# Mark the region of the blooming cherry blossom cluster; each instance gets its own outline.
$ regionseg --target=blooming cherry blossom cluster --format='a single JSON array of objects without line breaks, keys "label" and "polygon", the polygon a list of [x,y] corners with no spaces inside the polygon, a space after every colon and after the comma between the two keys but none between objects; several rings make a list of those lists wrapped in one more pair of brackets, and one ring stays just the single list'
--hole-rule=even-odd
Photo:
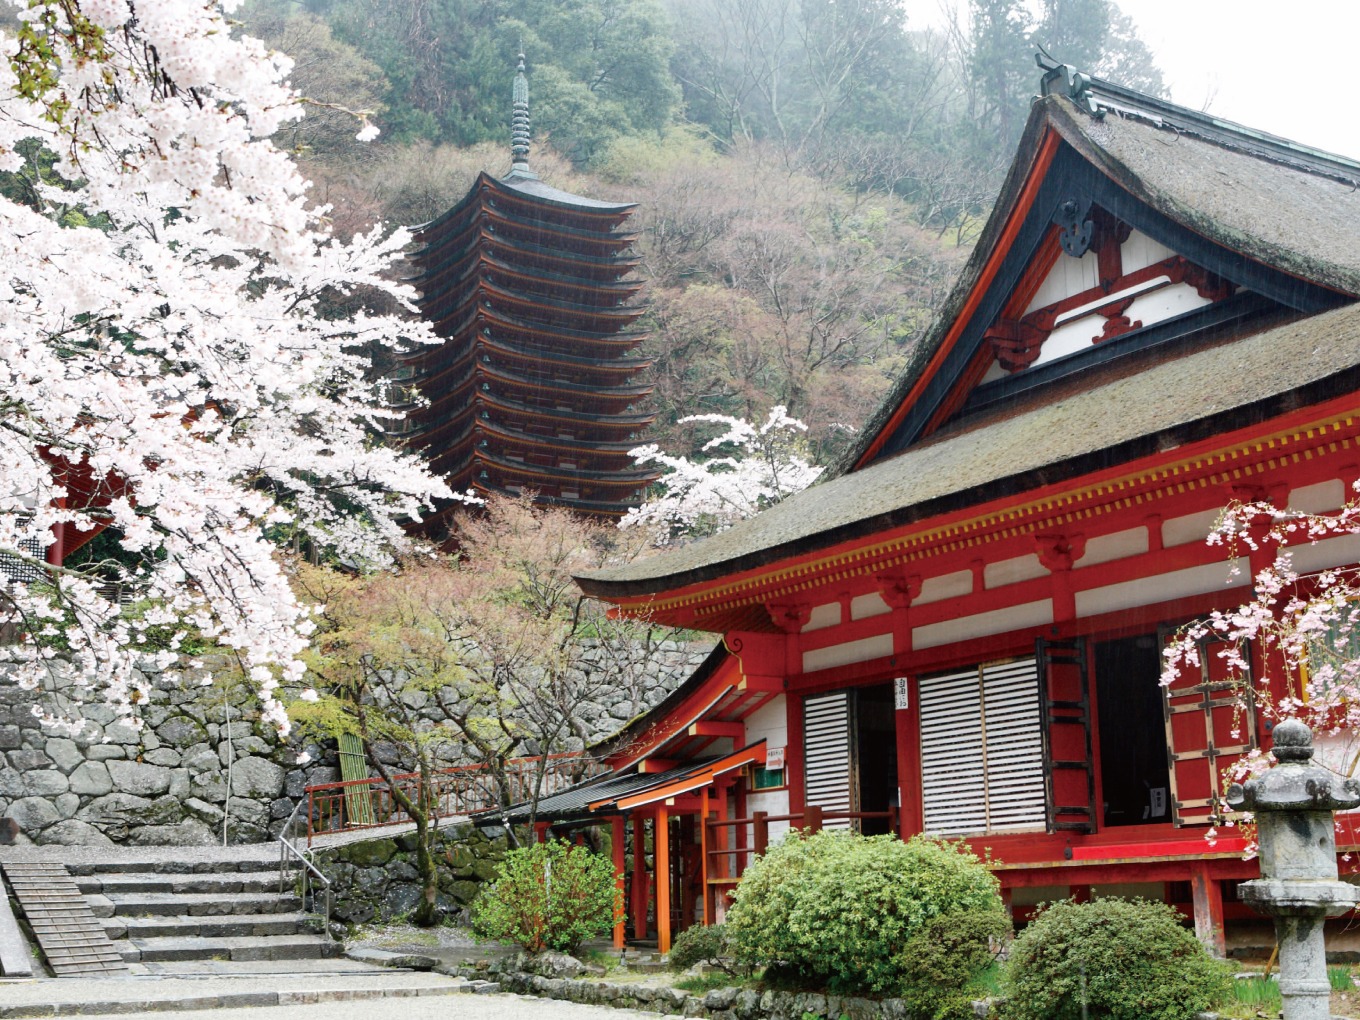
[{"label": "blooming cherry blossom cluster", "polygon": [[[406,232],[375,230],[344,245],[328,235],[321,210],[307,208],[305,179],[268,137],[305,108],[286,81],[292,62],[239,32],[227,19],[240,0],[115,0],[1,0],[21,8],[22,31],[0,39],[0,170],[19,169],[19,142],[34,137],[59,157],[54,169],[79,191],[49,190],[53,207],[78,197],[94,226],[61,226],[48,211],[0,199],[0,567],[0,620],[7,634],[0,656],[25,685],[64,693],[66,710],[98,698],[133,720],[147,697],[145,673],[183,666],[186,638],[231,653],[260,695],[264,718],[284,731],[288,720],[274,693],[279,683],[305,683],[301,659],[312,623],[287,583],[275,540],[305,541],[347,562],[379,562],[403,539],[399,521],[452,494],[413,457],[382,441],[382,429],[395,417],[363,351],[435,341],[419,318],[361,314],[337,320],[327,299],[363,288],[414,312],[412,289],[392,281],[390,268],[410,240]],[[117,536],[122,554],[82,566],[44,565],[62,528],[69,546],[98,528]],[[49,703],[49,724],[62,725],[63,712]]]},{"label": "blooming cherry blossom cluster", "polygon": [[[1238,686],[1241,717],[1258,710],[1268,722],[1297,717],[1308,725],[1315,734],[1316,762],[1347,775],[1354,775],[1360,762],[1360,570],[1350,566],[1304,574],[1295,569],[1293,548],[1360,533],[1360,500],[1353,498],[1335,513],[1305,513],[1262,501],[1229,503],[1208,538],[1208,544],[1227,546],[1235,564],[1244,549],[1271,560],[1254,573],[1252,599],[1231,611],[1217,611],[1180,629],[1164,651],[1163,687],[1173,685],[1184,670],[1198,677],[1206,655],[1218,658],[1222,668],[1214,672]],[[1272,763],[1268,753],[1259,748],[1244,755],[1225,768],[1224,782],[1241,782],[1265,771]],[[1264,668],[1252,674],[1252,644]],[[1206,837],[1212,840],[1220,833],[1212,828]],[[1227,825],[1251,822],[1250,816]]]},{"label": "blooming cherry blossom cluster", "polygon": [[664,493],[629,512],[620,520],[620,528],[645,527],[657,546],[718,533],[814,483],[824,469],[810,463],[803,454],[801,435],[808,426],[788,415],[786,406],[775,406],[762,426],[719,413],[681,418],[679,424],[696,422],[724,425],[725,431],[701,447],[703,452],[719,451],[703,461],[668,455],[653,443],[629,451],[639,466],[655,462],[669,469],[658,484]]}]

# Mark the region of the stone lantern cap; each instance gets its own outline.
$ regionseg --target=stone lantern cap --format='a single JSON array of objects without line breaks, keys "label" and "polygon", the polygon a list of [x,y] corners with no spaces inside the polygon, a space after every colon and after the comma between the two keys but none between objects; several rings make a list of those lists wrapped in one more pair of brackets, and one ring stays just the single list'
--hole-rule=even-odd
[{"label": "stone lantern cap", "polygon": [[1248,780],[1245,784],[1232,784],[1227,793],[1227,802],[1232,809],[1258,812],[1350,810],[1360,805],[1360,780],[1342,776],[1310,761],[1314,753],[1311,730],[1299,720],[1291,719],[1280,723],[1274,728],[1272,755],[1279,764],[1260,777]]}]

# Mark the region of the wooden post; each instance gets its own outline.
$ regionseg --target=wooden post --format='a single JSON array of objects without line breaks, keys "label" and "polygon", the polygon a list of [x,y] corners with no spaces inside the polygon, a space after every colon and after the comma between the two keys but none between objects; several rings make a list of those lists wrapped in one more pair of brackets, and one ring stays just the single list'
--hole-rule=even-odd
[{"label": "wooden post", "polygon": [[753,821],[754,851],[757,856],[765,854],[768,844],[768,831],[767,812],[758,811],[753,814]]},{"label": "wooden post", "polygon": [[612,819],[611,838],[612,859],[615,870],[618,907],[613,932],[613,948],[622,949],[625,944],[625,928],[626,906],[623,901],[625,884],[625,822],[623,816],[616,816]]},{"label": "wooden post", "polygon": [[1224,916],[1221,883],[1209,875],[1207,864],[1203,861],[1192,862],[1190,879],[1196,935],[1209,951],[1219,958],[1226,958],[1226,944],[1224,930]]},{"label": "wooden post", "polygon": [[821,805],[805,805],[804,812],[804,832],[809,835],[818,832],[823,828],[822,809]]},{"label": "wooden post", "polygon": [[647,905],[649,897],[645,853],[645,819],[642,815],[633,814],[633,856],[634,860],[632,898],[635,938],[641,940],[647,937]]},{"label": "wooden post", "polygon": [[537,843],[543,843],[547,842],[547,835],[549,826],[548,823],[540,823],[535,823],[535,834]]},{"label": "wooden post", "polygon": [[[735,818],[742,819],[747,818],[747,792],[745,775],[737,779],[735,786]],[[743,850],[748,849],[747,825],[743,823],[734,828],[734,849]],[[749,854],[735,854],[733,876],[740,878],[749,862]]]},{"label": "wooden post", "polygon": [[[716,786],[717,796],[717,821],[722,822],[728,820],[728,785],[719,782]],[[730,850],[729,826],[715,826],[714,849],[720,851]],[[728,855],[719,854],[715,859],[714,873],[717,877],[724,878],[731,877],[732,873],[730,865],[732,858]]]},{"label": "wooden post", "polygon": [[701,855],[702,859],[701,874],[703,901],[703,925],[714,925],[716,918],[716,901],[709,880],[712,873],[709,851],[712,845],[712,833],[709,816],[709,787],[704,787],[701,793],[700,823],[701,827]]},{"label": "wooden post", "polygon": [[671,940],[670,897],[671,887],[669,841],[669,811],[662,805],[657,808],[654,826],[654,850],[656,893],[656,915],[658,935],[658,952],[663,953],[669,952]]}]

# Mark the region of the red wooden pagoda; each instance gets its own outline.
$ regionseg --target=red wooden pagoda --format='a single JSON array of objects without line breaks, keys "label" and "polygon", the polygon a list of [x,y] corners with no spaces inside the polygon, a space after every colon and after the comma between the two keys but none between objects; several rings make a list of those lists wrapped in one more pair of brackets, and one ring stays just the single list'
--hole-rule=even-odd
[{"label": "red wooden pagoda", "polygon": [[[643,282],[628,278],[641,259],[628,250],[638,236],[621,228],[637,205],[583,198],[546,185],[529,169],[528,93],[522,54],[515,81],[511,172],[501,180],[481,172],[467,195],[447,213],[416,231],[416,238],[427,246],[412,260],[420,268],[421,310],[445,343],[412,353],[403,371],[429,403],[411,410],[409,442],[419,447],[455,491],[509,494],[533,491],[539,503],[606,517],[618,517],[638,501],[660,472],[635,468],[628,452],[655,416],[640,409],[654,388],[637,378],[652,362],[630,353],[648,334],[630,328],[646,310],[633,300]],[[425,520],[421,529],[434,539],[442,536],[449,507]]]},{"label": "red wooden pagoda", "polygon": [[[627,885],[635,934],[654,930],[664,950],[674,929],[719,919],[745,864],[788,825],[958,837],[985,853],[1018,920],[1053,898],[1143,895],[1177,905],[1218,953],[1252,949],[1251,911],[1236,899],[1237,882],[1259,875],[1224,800],[1225,769],[1252,747],[1269,748],[1272,719],[1208,649],[1166,689],[1158,683],[1167,629],[1249,600],[1251,577],[1276,554],[1267,544],[1229,554],[1204,539],[1232,498],[1267,499],[1302,511],[1330,512],[1354,496],[1360,463],[1360,164],[1051,66],[995,210],[942,313],[849,459],[835,475],[713,538],[577,579],[587,593],[650,619],[723,635],[723,645],[682,687],[602,749],[612,773],[541,801],[536,818],[558,830],[613,823],[621,880],[625,829],[632,828],[635,863]],[[1295,545],[1292,561],[1308,586],[1319,571],[1360,563],[1358,536]],[[1250,664],[1277,700],[1292,680],[1257,647]],[[1360,852],[1360,812],[1340,816],[1339,851]],[[649,875],[644,855],[650,825],[656,865]]]}]

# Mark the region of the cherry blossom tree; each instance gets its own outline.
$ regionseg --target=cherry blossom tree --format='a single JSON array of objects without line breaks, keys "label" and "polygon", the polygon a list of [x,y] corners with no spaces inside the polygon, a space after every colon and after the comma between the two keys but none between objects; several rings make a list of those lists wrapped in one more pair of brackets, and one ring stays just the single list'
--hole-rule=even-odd
[{"label": "cherry blossom tree", "polygon": [[[0,34],[0,172],[21,168],[20,144],[35,138],[56,157],[53,169],[76,193],[39,182],[31,205],[0,198],[0,552],[6,575],[0,614],[10,639],[0,654],[22,683],[50,691],[48,722],[60,726],[85,701],[100,698],[134,719],[146,697],[146,671],[180,666],[186,638],[229,653],[262,699],[262,716],[284,732],[289,724],[275,687],[304,681],[301,654],[313,624],[291,591],[276,551],[278,541],[306,542],[341,561],[379,563],[402,538],[399,519],[418,516],[431,499],[453,495],[414,458],[383,442],[385,383],[373,381],[363,349],[431,341],[421,322],[360,312],[347,319],[327,318],[328,298],[368,288],[410,311],[412,290],[391,282],[389,268],[410,238],[376,229],[343,246],[328,236],[324,208],[309,208],[305,180],[268,138],[305,112],[306,101],[288,86],[291,60],[232,30],[235,0],[90,0],[3,0],[20,9],[18,34]],[[116,539],[108,556],[61,565],[63,553],[100,530]],[[56,214],[75,199],[87,210],[84,226]],[[360,116],[354,126],[361,141],[377,134]]]},{"label": "cherry blossom tree", "polygon": [[646,528],[657,545],[715,534],[810,485],[825,470],[809,462],[802,447],[801,436],[808,429],[804,423],[788,416],[785,406],[775,406],[762,425],[722,414],[688,416],[677,423],[716,423],[726,430],[703,445],[702,452],[721,451],[702,461],[666,454],[654,443],[629,451],[639,466],[655,462],[669,469],[658,484],[663,494],[628,512],[620,522],[620,528]]},{"label": "cherry blossom tree", "polygon": [[[1259,711],[1267,720],[1300,719],[1314,731],[1317,762],[1342,774],[1352,776],[1360,765],[1360,569],[1352,566],[1306,572],[1295,566],[1297,553],[1318,543],[1360,534],[1360,500],[1353,499],[1334,513],[1309,513],[1276,506],[1270,501],[1234,502],[1227,506],[1208,538],[1209,544],[1225,546],[1234,565],[1246,554],[1274,554],[1272,560],[1254,574],[1252,599],[1230,611],[1212,611],[1207,617],[1182,627],[1164,652],[1163,686],[1171,686],[1185,669],[1198,676],[1205,656],[1219,657],[1223,676],[1238,686],[1240,713]],[[1272,764],[1268,753],[1258,747],[1224,768],[1224,782],[1240,782],[1263,772]],[[1250,815],[1226,825],[1245,824],[1248,836],[1252,834]],[[1211,841],[1220,833],[1212,827],[1206,835]],[[1258,671],[1252,670],[1253,644]]]}]

